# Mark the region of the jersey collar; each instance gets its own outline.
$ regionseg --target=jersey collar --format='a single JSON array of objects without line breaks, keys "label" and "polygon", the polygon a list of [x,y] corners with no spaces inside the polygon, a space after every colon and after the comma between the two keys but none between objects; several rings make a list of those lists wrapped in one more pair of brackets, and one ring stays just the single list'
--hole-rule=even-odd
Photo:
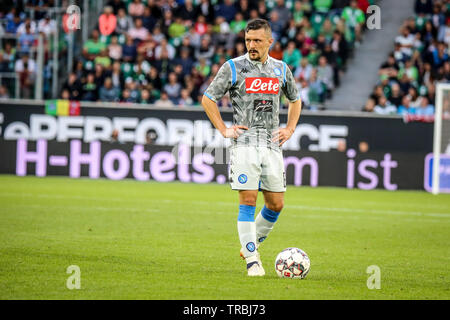
[{"label": "jersey collar", "polygon": [[262,63],[258,61],[254,61],[249,58],[249,54],[248,51],[245,55],[246,59],[255,66],[260,66],[258,67],[267,66],[269,63],[270,57],[269,54],[265,62],[263,63]]}]

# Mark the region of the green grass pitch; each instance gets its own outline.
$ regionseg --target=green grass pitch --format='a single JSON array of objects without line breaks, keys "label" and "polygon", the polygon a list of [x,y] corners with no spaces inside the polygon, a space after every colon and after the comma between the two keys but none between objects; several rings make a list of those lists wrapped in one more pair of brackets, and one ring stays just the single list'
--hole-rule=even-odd
[{"label": "green grass pitch", "polygon": [[[204,185],[126,181],[0,176],[0,299],[256,299],[450,299],[450,196],[415,192],[362,191],[334,188],[288,187],[285,207],[273,231],[260,250],[267,276],[260,278],[247,278],[244,262],[238,257],[240,247],[237,232],[238,195],[226,185]],[[311,261],[311,270],[305,280],[279,279],[274,270],[274,260],[278,252],[291,245],[307,251]],[[78,265],[81,272],[81,289],[69,290],[66,286],[69,265]],[[367,286],[367,266],[379,266],[381,288],[369,290]],[[257,212],[263,204],[262,194],[258,200]]]}]

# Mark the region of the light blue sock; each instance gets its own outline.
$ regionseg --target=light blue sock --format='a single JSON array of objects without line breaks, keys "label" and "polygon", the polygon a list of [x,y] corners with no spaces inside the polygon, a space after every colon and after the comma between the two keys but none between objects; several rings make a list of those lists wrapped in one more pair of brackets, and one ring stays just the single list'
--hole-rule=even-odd
[{"label": "light blue sock", "polygon": [[267,237],[272,230],[275,223],[278,219],[280,212],[277,212],[270,210],[265,205],[257,216],[255,220],[256,232],[257,246],[259,246]]},{"label": "light blue sock", "polygon": [[254,214],[255,216],[255,207],[246,205],[239,205],[239,212],[237,224],[239,237],[244,256],[246,258],[256,255],[256,228]]}]

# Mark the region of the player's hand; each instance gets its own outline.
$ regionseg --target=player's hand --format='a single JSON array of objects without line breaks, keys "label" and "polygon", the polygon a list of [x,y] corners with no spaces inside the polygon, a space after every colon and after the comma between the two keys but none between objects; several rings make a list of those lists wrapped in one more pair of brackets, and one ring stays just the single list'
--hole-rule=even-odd
[{"label": "player's hand", "polygon": [[294,129],[288,128],[280,128],[272,132],[272,142],[276,143],[277,141],[279,144],[279,146],[281,146],[291,137],[294,132]]},{"label": "player's hand", "polygon": [[248,130],[248,127],[241,125],[233,125],[232,127],[228,128],[225,129],[222,133],[222,134],[224,137],[225,138],[237,138],[242,134],[244,133],[244,130]]}]

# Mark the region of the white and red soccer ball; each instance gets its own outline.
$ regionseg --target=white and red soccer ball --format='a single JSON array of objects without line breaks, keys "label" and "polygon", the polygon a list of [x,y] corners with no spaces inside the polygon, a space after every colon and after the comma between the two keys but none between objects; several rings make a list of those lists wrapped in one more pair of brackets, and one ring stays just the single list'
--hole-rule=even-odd
[{"label": "white and red soccer ball", "polygon": [[301,249],[292,247],[285,249],[278,254],[275,261],[275,270],[278,276],[282,278],[287,278],[304,279],[307,275],[310,269],[310,260],[307,254]]}]

